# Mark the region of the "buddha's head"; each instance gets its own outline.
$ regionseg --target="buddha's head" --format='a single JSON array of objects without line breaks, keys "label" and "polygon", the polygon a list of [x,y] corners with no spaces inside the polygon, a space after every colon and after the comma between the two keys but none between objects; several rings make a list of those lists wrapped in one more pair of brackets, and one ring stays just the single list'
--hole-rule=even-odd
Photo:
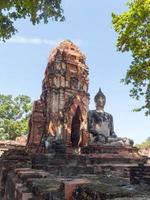
[{"label": "buddha's head", "polygon": [[102,92],[100,88],[99,90],[94,99],[94,100],[96,104],[96,108],[99,109],[103,109],[105,105],[106,101],[106,97],[105,96]]}]

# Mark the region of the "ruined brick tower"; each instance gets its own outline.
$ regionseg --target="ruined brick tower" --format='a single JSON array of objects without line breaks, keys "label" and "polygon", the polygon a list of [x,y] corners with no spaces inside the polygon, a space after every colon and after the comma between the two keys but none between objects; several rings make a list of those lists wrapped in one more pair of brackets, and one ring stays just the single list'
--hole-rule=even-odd
[{"label": "ruined brick tower", "polygon": [[89,99],[88,90],[88,68],[85,62],[85,56],[80,52],[79,48],[70,41],[66,40],[60,43],[58,47],[54,49],[49,57],[47,66],[45,72],[45,76],[42,85],[42,93],[40,99],[34,102],[33,110],[32,115],[30,119],[29,126],[30,128],[27,145],[28,150],[40,151],[41,144],[43,139],[49,135],[53,136],[57,139],[62,139],[66,146],[75,146],[80,143],[80,144],[84,144],[83,135],[87,130],[87,116]]}]

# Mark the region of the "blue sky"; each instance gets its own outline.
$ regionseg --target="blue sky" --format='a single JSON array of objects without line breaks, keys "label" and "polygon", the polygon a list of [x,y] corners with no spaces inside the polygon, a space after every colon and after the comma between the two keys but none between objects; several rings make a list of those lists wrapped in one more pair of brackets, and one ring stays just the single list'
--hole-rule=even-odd
[{"label": "blue sky", "polygon": [[97,93],[99,86],[106,95],[107,101],[105,110],[113,115],[116,134],[121,137],[128,137],[134,139],[135,143],[138,143],[143,141],[150,136],[150,128],[149,117],[145,117],[143,112],[138,113],[132,112],[133,108],[137,107],[143,102],[137,102],[129,97],[129,87],[123,85],[119,80],[124,77],[131,60],[131,57],[129,53],[122,54],[116,51],[115,43],[116,43],[117,36],[112,27],[111,22],[111,13],[113,12],[120,13],[126,10],[125,0],[118,1],[114,0],[75,0],[63,0],[64,13],[66,20],[64,23],[51,21],[47,25],[41,24],[33,27],[28,20],[19,20],[16,24],[19,31],[14,37],[5,43],[0,42],[0,93],[17,95],[20,94],[30,95],[33,101],[39,98],[41,91],[41,85],[44,75],[44,71],[47,64],[48,56],[51,50],[61,41],[65,39],[69,39],[79,46],[82,52],[86,55],[90,73],[90,83],[89,87],[90,99],[90,109],[94,109],[95,105],[93,100],[94,96]]}]

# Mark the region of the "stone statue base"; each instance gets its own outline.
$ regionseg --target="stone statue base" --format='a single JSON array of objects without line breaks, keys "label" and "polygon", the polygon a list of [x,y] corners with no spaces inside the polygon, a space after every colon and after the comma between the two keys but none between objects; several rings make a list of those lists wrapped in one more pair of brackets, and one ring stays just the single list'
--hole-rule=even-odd
[{"label": "stone statue base", "polygon": [[138,151],[139,149],[135,147],[115,146],[107,144],[103,145],[99,145],[91,144],[89,146],[83,147],[81,149],[81,156],[82,154],[84,155],[91,156],[96,158],[100,158],[101,160],[102,161],[106,159],[107,159],[107,162],[113,163],[117,163],[121,162],[126,163],[135,163],[139,162],[144,159],[143,158],[139,153]]},{"label": "stone statue base", "polygon": [[95,137],[91,136],[91,139],[90,144],[95,145],[114,146],[129,147],[133,147],[134,142],[133,141],[133,140],[127,138],[115,137],[105,137],[105,136],[101,134]]},{"label": "stone statue base", "polygon": [[111,138],[108,138],[108,144],[114,146],[122,146],[129,147],[133,147],[134,142],[132,142],[134,141],[128,138],[123,138],[119,137],[113,138],[109,137]]}]

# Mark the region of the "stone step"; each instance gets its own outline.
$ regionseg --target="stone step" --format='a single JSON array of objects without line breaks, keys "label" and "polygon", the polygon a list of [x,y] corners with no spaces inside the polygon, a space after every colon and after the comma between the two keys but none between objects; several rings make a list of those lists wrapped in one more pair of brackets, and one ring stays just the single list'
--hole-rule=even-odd
[{"label": "stone step", "polygon": [[94,174],[94,167],[92,166],[54,166],[56,167],[52,166],[48,166],[46,170],[47,171],[52,174],[54,174],[58,176],[62,176],[66,177],[75,176],[79,174]]},{"label": "stone step", "polygon": [[72,166],[82,166],[102,164],[136,164],[142,160],[137,156],[138,157],[134,157],[131,155],[124,155],[124,156],[117,154],[106,154],[100,153],[102,154],[90,154],[72,155],[64,155],[61,157],[57,156],[53,157],[45,155],[43,157],[40,155],[35,156],[32,160],[32,167],[35,168],[40,168],[45,169],[50,166],[63,166],[67,165]]},{"label": "stone step", "polygon": [[6,183],[5,190],[4,194],[3,199],[7,200],[11,199],[12,200],[30,200],[34,197],[33,196],[31,192],[30,193],[27,187],[17,178],[13,172],[12,172],[8,174]]},{"label": "stone step", "polygon": [[139,157],[137,157],[133,158],[132,156],[128,155],[123,156],[116,154],[91,154],[87,155],[81,155],[79,160],[78,158],[78,164],[100,164],[104,163],[102,164],[109,163],[114,164],[116,163],[120,164],[124,163],[128,164],[137,163],[140,161]]},{"label": "stone step", "polygon": [[63,199],[63,194],[64,192],[60,190],[60,187],[62,180],[61,178],[51,177],[53,176],[46,178],[38,178],[40,179],[35,178],[31,179],[28,179],[26,184],[29,189],[35,197],[35,200],[45,200],[50,199],[57,200]]},{"label": "stone step", "polygon": [[[90,175],[97,174],[102,174],[104,173],[109,174],[107,173],[113,174],[111,173],[121,174],[121,176],[125,176],[129,178],[130,174],[130,169],[132,166],[132,164],[126,165],[128,164],[123,165],[111,164],[100,164],[98,165],[77,166],[61,166],[57,167],[52,166],[48,166],[46,170],[51,174],[53,174],[57,176],[65,176],[63,177],[77,176],[83,174],[92,174]],[[41,166],[38,167],[41,168]]]},{"label": "stone step", "polygon": [[142,166],[132,167],[130,170],[131,183],[134,184],[144,183],[149,184],[150,182],[150,166],[146,165],[145,167],[144,165]]},{"label": "stone step", "polygon": [[[51,178],[51,177],[48,172],[46,172],[42,170],[33,169],[29,168],[18,168],[11,172],[7,175],[6,187],[5,188],[4,199],[9,200],[9,199],[14,200],[45,200],[50,198],[51,193],[51,191],[53,195],[53,192],[57,194],[56,190],[55,192],[56,186],[59,188],[60,188],[60,181],[55,184],[54,184],[56,177]],[[52,197],[51,199],[56,199]],[[49,178],[46,177],[50,176],[49,177]],[[61,199],[60,197],[59,200]],[[8,195],[9,193],[9,197]]]},{"label": "stone step", "polygon": [[25,181],[30,178],[45,178],[49,176],[49,173],[42,170],[33,169],[29,168],[17,168],[15,169],[15,173],[16,173],[18,178],[19,178],[23,181]]},{"label": "stone step", "polygon": [[103,145],[88,145],[90,146],[82,147],[81,149],[81,153],[84,154],[88,154],[92,153],[92,154],[94,153],[99,154],[104,153],[119,154],[125,154],[134,153],[138,154],[138,149],[135,147],[129,147],[119,146]]}]

